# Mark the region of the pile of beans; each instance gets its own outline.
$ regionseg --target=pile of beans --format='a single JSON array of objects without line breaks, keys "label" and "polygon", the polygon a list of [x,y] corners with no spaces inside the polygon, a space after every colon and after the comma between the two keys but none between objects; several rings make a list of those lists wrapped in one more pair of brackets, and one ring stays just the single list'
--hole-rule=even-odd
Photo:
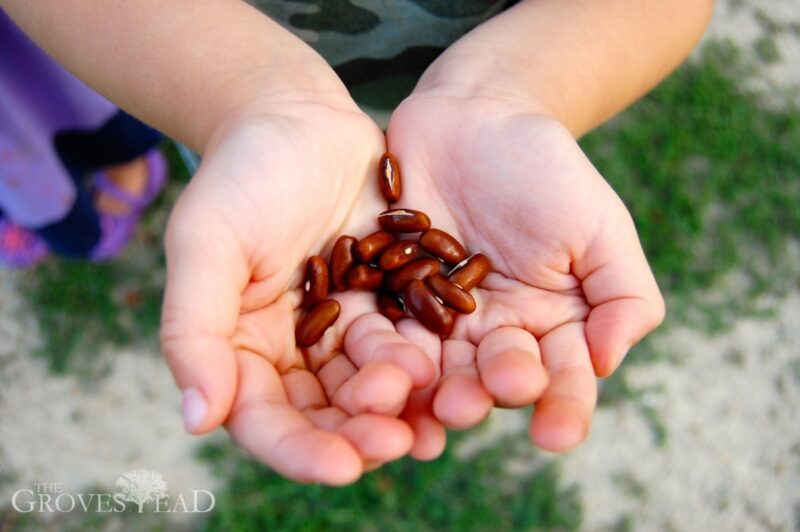
[{"label": "pile of beans", "polygon": [[[316,343],[339,316],[341,308],[336,300],[327,298],[331,287],[336,291],[357,290],[376,291],[379,312],[394,322],[404,318],[408,312],[426,328],[446,338],[452,331],[457,313],[467,314],[476,310],[476,303],[469,291],[480,284],[490,271],[491,263],[487,257],[479,253],[470,256],[464,246],[448,233],[431,227],[431,220],[425,213],[410,209],[391,209],[378,215],[377,220],[382,229],[359,240],[349,235],[341,235],[333,246],[329,265],[321,256],[312,256],[307,260],[302,304],[307,313],[297,324],[295,334],[297,346],[308,347]],[[390,205],[399,201],[401,193],[401,176],[397,160],[387,152],[380,161],[378,176],[380,191]],[[418,238],[410,239],[400,235],[420,234]]]}]

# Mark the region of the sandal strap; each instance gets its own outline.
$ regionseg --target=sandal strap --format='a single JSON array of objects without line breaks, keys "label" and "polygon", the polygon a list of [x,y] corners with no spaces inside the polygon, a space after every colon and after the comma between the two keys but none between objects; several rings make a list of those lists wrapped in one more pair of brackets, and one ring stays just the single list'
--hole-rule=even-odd
[{"label": "sandal strap", "polygon": [[110,178],[106,172],[101,170],[96,173],[94,183],[93,183],[95,190],[99,191],[123,203],[132,209],[136,209],[140,207],[140,198],[135,196],[128,192],[118,187]]},{"label": "sandal strap", "polygon": [[105,171],[101,170],[96,173],[93,183],[93,189],[102,192],[123,203],[133,211],[142,211],[153,201],[163,187],[167,176],[167,168],[165,159],[156,147],[145,155],[147,170],[147,182],[142,192],[138,195],[131,194],[118,186]]}]

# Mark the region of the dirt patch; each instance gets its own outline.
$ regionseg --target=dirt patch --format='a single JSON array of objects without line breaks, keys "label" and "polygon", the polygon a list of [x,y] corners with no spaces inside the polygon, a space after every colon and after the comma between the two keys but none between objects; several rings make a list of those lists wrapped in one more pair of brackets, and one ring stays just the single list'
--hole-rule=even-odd
[{"label": "dirt patch", "polygon": [[108,373],[94,383],[84,382],[74,375],[57,376],[49,372],[45,361],[33,355],[37,346],[38,329],[33,317],[27,314],[14,287],[14,273],[0,271],[0,390],[0,417],[3,421],[0,437],[0,507],[8,503],[14,490],[31,489],[34,482],[60,482],[65,492],[75,493],[89,486],[102,487],[113,493],[115,479],[130,469],[145,468],[160,472],[168,485],[170,494],[188,493],[193,489],[213,490],[217,485],[206,467],[193,458],[195,447],[204,439],[189,436],[183,431],[180,413],[180,395],[161,357],[156,354],[131,350],[105,352],[98,363],[108,367]]}]

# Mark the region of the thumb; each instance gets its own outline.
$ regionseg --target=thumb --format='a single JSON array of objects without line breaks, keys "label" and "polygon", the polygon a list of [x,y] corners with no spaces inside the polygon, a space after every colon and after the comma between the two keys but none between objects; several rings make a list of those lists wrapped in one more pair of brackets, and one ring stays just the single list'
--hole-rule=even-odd
[{"label": "thumb", "polygon": [[233,404],[237,385],[237,366],[231,339],[236,327],[240,308],[241,293],[249,278],[247,263],[236,243],[236,239],[224,221],[188,202],[179,202],[170,218],[165,239],[167,266],[167,280],[162,314],[161,333],[162,349],[177,384],[183,394],[183,419],[187,431],[197,434],[209,432],[225,421]]},{"label": "thumb", "polygon": [[614,195],[612,205],[606,213],[606,217],[584,255],[574,266],[574,272],[581,281],[585,297],[592,309],[587,320],[586,335],[595,373],[598,377],[606,377],[614,372],[631,347],[659,325],[663,321],[665,313],[664,302],[640,244],[633,221],[623,203]]}]

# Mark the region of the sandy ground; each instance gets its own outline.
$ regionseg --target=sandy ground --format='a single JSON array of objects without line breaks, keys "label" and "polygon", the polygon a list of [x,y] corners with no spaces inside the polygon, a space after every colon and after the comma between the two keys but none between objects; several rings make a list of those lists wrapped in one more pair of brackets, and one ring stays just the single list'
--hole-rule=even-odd
[{"label": "sandy ground", "polygon": [[[762,72],[744,81],[746,85],[760,91],[767,96],[766,103],[780,106],[787,96],[795,101],[800,93],[800,4],[795,0],[716,0],[715,12],[710,26],[703,39],[731,39],[747,54],[762,63]],[[772,46],[769,41],[773,42],[775,54],[771,53]]]},{"label": "sandy ground", "polygon": [[780,304],[777,318],[768,320],[740,320],[731,332],[710,339],[697,332],[686,329],[674,330],[660,340],[671,353],[679,354],[682,364],[662,363],[633,368],[629,379],[634,388],[650,390],[642,399],[666,427],[666,444],[657,447],[650,425],[634,403],[599,410],[588,442],[562,460],[565,480],[577,482],[582,488],[586,530],[599,530],[627,518],[644,530],[800,530],[800,425],[796,411],[800,403],[800,294],[795,294]]},{"label": "sandy ground", "polygon": [[[583,531],[604,532],[627,530],[690,531],[800,531],[800,426],[796,410],[800,407],[800,290],[784,299],[764,302],[776,312],[771,319],[739,319],[729,332],[711,338],[689,327],[675,327],[658,337],[656,349],[670,355],[664,362],[637,365],[628,371],[628,385],[642,395],[597,410],[588,440],[576,450],[560,456],[542,452],[532,463],[512,462],[510,470],[523,474],[553,459],[560,463],[563,485],[578,485],[584,507]],[[481,440],[469,440],[458,450],[465,456],[505,435],[526,431],[529,419],[520,411],[496,410]],[[665,439],[660,441],[653,431],[652,418],[663,426]],[[643,415],[643,407],[653,414]]]},{"label": "sandy ground", "polygon": [[[634,368],[629,376],[634,387],[652,390],[643,396],[644,403],[663,423],[668,434],[664,445],[658,447],[639,403],[627,402],[598,411],[590,438],[582,448],[560,459],[566,482],[580,485],[585,509],[584,528],[589,531],[618,529],[653,530],[800,530],[800,424],[796,412],[800,405],[800,291],[777,303],[776,318],[768,320],[741,319],[729,333],[711,338],[689,328],[675,328],[659,340],[670,352],[679,354],[680,363],[666,362]],[[191,457],[200,439],[184,435],[179,414],[179,396],[163,363],[156,354],[129,350],[104,354],[111,373],[89,386],[74,376],[49,375],[44,361],[31,355],[38,341],[36,320],[22,310],[13,273],[0,271],[0,508],[8,502],[12,492],[38,481],[62,482],[66,491],[113,490],[114,480],[125,471],[139,467],[161,472],[172,493],[216,488],[206,466]],[[800,85],[800,11],[797,0],[720,0],[708,37],[730,37],[751,54],[768,28],[781,58],[748,83],[793,95]],[[512,413],[504,412],[494,417],[497,432],[523,425],[524,421]]]},{"label": "sandy ground", "polygon": [[32,489],[33,482],[59,482],[66,493],[113,493],[115,480],[125,472],[139,467],[161,472],[171,494],[187,494],[194,490],[214,490],[217,484],[205,466],[193,458],[194,447],[205,438],[191,437],[184,432],[180,414],[180,395],[160,355],[130,350],[103,353],[98,364],[106,365],[111,371],[95,382],[88,382],[74,375],[56,376],[49,373],[45,360],[32,355],[38,345],[37,324],[34,318],[26,314],[15,286],[13,273],[0,270],[0,421],[0,507],[6,506],[15,490]]}]

